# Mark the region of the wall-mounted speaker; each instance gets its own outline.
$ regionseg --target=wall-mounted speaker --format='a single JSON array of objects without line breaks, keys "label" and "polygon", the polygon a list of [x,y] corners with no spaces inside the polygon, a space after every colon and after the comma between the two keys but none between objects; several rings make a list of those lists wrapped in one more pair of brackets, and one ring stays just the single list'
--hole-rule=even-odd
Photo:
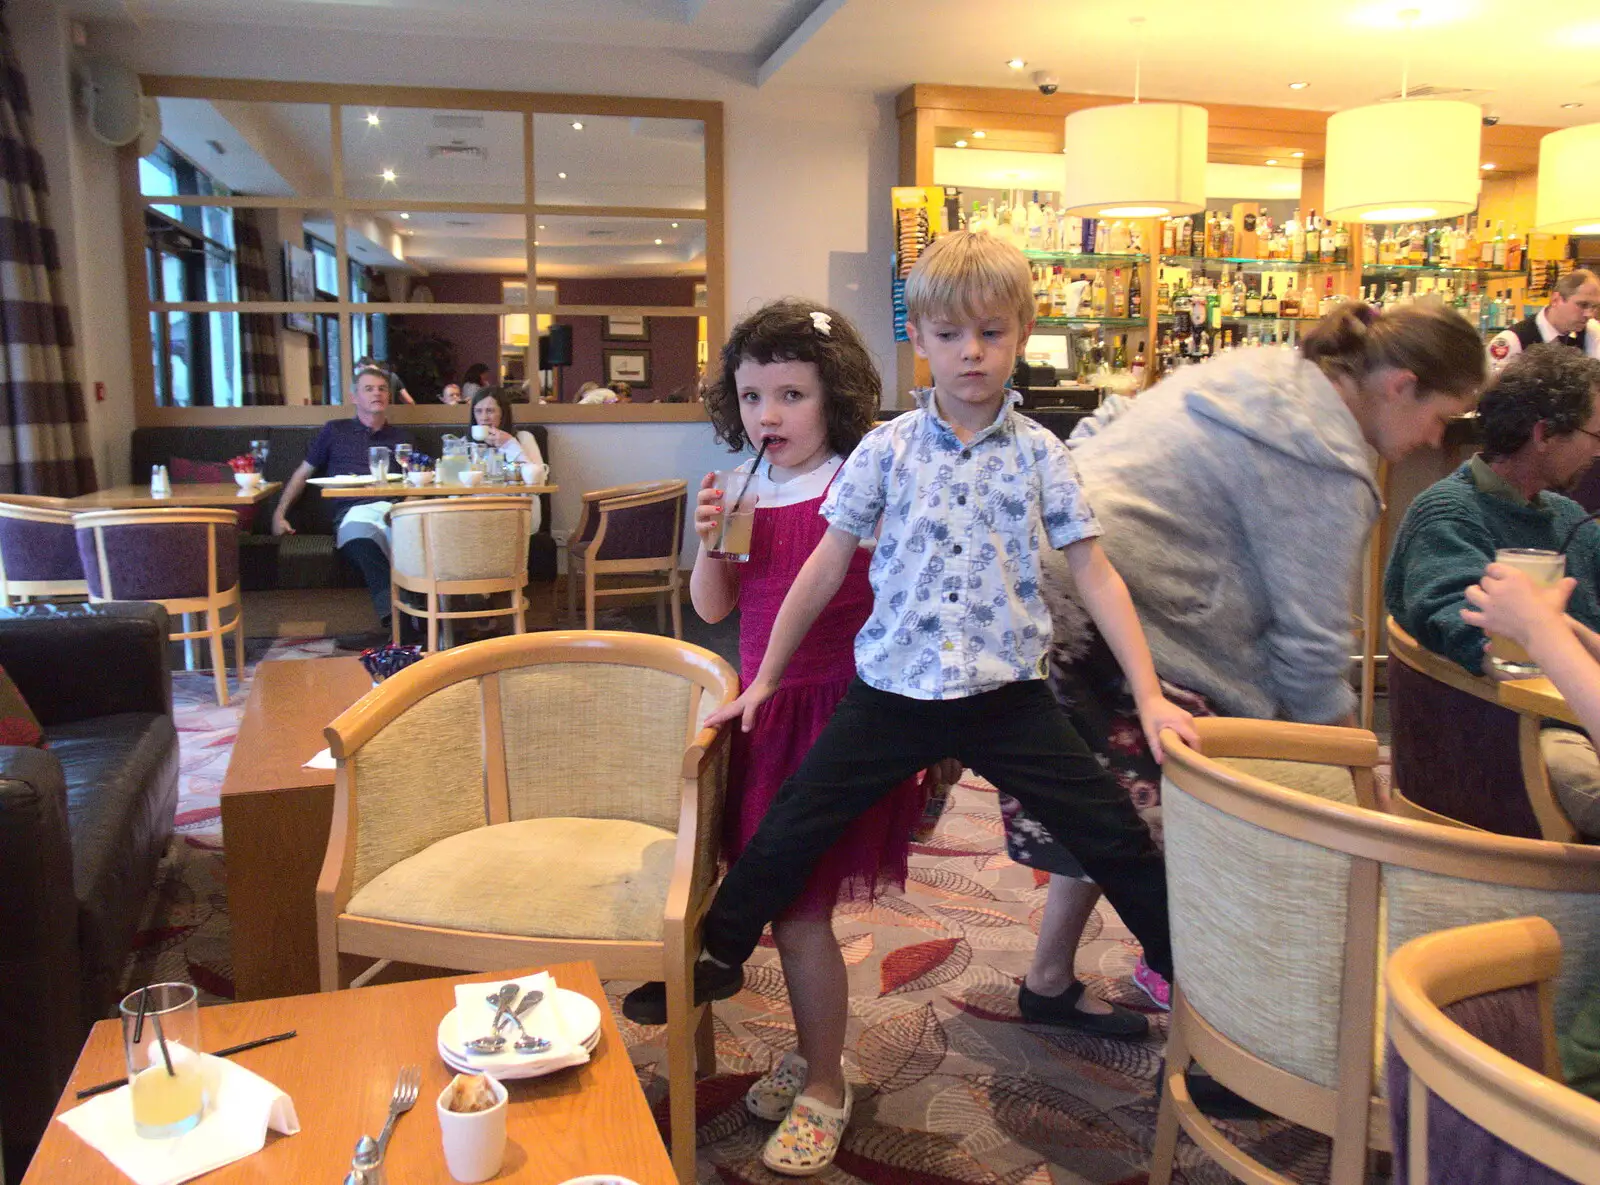
[{"label": "wall-mounted speaker", "polygon": [[544,370],[573,365],[573,348],[572,327],[568,325],[553,325],[548,332],[539,338],[539,369]]}]

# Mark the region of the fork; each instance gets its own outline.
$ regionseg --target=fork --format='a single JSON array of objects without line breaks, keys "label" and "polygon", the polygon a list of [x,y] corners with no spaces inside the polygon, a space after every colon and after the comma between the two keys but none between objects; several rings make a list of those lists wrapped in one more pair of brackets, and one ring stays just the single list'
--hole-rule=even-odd
[{"label": "fork", "polygon": [[420,1066],[410,1065],[400,1069],[390,1103],[388,1117],[378,1140],[378,1147],[380,1163],[386,1151],[387,1145],[398,1117],[412,1108],[417,1101],[420,1083]]}]

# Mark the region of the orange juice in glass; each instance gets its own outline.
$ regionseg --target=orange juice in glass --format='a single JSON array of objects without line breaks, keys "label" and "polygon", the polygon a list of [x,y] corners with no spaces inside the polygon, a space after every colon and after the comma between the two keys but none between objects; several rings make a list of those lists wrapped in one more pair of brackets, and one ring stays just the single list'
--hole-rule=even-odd
[{"label": "orange juice in glass", "polygon": [[716,472],[716,488],[722,491],[723,508],[716,545],[707,552],[710,558],[740,563],[749,561],[752,543],[755,506],[757,500],[753,485],[752,474],[735,470]]},{"label": "orange juice in glass", "polygon": [[[1539,588],[1550,588],[1565,576],[1565,557],[1563,553],[1537,549],[1502,548],[1496,551],[1495,562],[1523,573]],[[1522,679],[1539,677],[1542,672],[1523,647],[1511,639],[1494,633],[1487,633],[1490,643],[1489,664],[1503,678]]]}]

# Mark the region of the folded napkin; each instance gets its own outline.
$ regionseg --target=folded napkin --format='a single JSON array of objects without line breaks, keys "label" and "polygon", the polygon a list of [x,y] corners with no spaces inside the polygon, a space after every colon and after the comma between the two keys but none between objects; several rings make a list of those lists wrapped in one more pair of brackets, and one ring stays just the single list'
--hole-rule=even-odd
[{"label": "folded napkin", "polygon": [[[513,980],[455,985],[458,1042],[451,1050],[476,1068],[491,1074],[510,1068],[537,1067],[542,1073],[588,1062],[591,1056],[580,1040],[588,1034],[573,1034],[567,1024],[559,1002],[557,984],[547,971]],[[544,991],[544,999],[519,1018],[529,1035],[544,1038],[552,1043],[549,1050],[539,1054],[523,1054],[515,1051],[516,1026],[506,1021],[501,1031],[508,1038],[503,1052],[492,1055],[467,1054],[463,1042],[489,1033],[496,1009],[485,1000],[504,982],[515,982],[521,990],[517,1002],[530,990]]]},{"label": "folded napkin", "polygon": [[289,1136],[301,1130],[293,1103],[287,1094],[251,1071],[228,1060],[200,1054],[208,1086],[208,1106],[198,1125],[185,1134],[159,1139],[140,1137],[134,1129],[129,1086],[94,1097],[58,1118],[139,1185],[176,1185],[255,1153],[264,1146],[268,1128]]},{"label": "folded napkin", "polygon": [[318,770],[333,770],[337,769],[337,763],[331,754],[331,749],[324,748],[303,764],[302,768]]}]

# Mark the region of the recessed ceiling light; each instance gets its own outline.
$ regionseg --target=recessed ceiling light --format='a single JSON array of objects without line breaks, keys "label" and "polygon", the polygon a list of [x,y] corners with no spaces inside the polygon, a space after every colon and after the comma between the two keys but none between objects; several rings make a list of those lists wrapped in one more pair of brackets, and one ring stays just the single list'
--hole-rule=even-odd
[{"label": "recessed ceiling light", "polygon": [[535,247],[539,246],[539,240],[535,240],[534,239],[533,244]]},{"label": "recessed ceiling light", "polygon": [[1271,166],[1277,165],[1279,163],[1277,159],[1267,159],[1265,162],[1266,165]]},{"label": "recessed ceiling light", "polygon": [[403,212],[398,216],[403,220],[409,220],[411,216],[409,213]]},{"label": "recessed ceiling light", "polygon": [[538,224],[537,229],[542,231],[546,229],[545,224]]},{"label": "recessed ceiling light", "polygon": [[1569,102],[1561,104],[1561,109],[1572,109],[1581,108],[1584,104],[1581,102]]},{"label": "recessed ceiling light", "polygon": [[1288,83],[1289,89],[1298,90],[1302,90],[1309,87],[1309,82],[1302,81]]},{"label": "recessed ceiling light", "polygon": [[1006,64],[1010,69],[1020,71],[1026,67],[1026,61],[1020,58],[1011,58]]},{"label": "recessed ceiling light", "polygon": [[565,172],[557,172],[558,179],[564,180],[567,179],[568,174]]},{"label": "recessed ceiling light", "polygon": [[964,139],[959,139],[954,142],[954,146],[958,148],[966,148],[968,145],[968,141]]},{"label": "recessed ceiling light", "polygon": [[571,125],[572,129],[576,131],[580,131],[584,129],[584,124],[580,121],[574,120]]},{"label": "recessed ceiling light", "polygon": [[971,134],[972,139],[985,139],[987,134],[984,130],[974,130]]},{"label": "recessed ceiling light", "polygon": [[392,183],[396,181],[396,174],[394,170],[390,168],[384,168],[381,173],[382,180],[387,183]]},{"label": "recessed ceiling light", "polygon": [[1479,167],[1483,171],[1489,171],[1493,170],[1497,167],[1494,162],[1485,162]]},{"label": "recessed ceiling light", "polygon": [[671,222],[671,228],[676,229],[680,226],[678,222]]},{"label": "recessed ceiling light", "polygon": [[654,241],[655,245],[663,245],[663,239],[657,237]]},{"label": "recessed ceiling light", "polygon": [[374,127],[380,126],[380,117],[378,113],[374,111],[369,111],[366,116],[366,122],[369,126]]},{"label": "recessed ceiling light", "polygon": [[1291,157],[1297,159],[1301,159],[1305,157],[1305,153],[1302,151],[1296,151],[1291,153]]}]

